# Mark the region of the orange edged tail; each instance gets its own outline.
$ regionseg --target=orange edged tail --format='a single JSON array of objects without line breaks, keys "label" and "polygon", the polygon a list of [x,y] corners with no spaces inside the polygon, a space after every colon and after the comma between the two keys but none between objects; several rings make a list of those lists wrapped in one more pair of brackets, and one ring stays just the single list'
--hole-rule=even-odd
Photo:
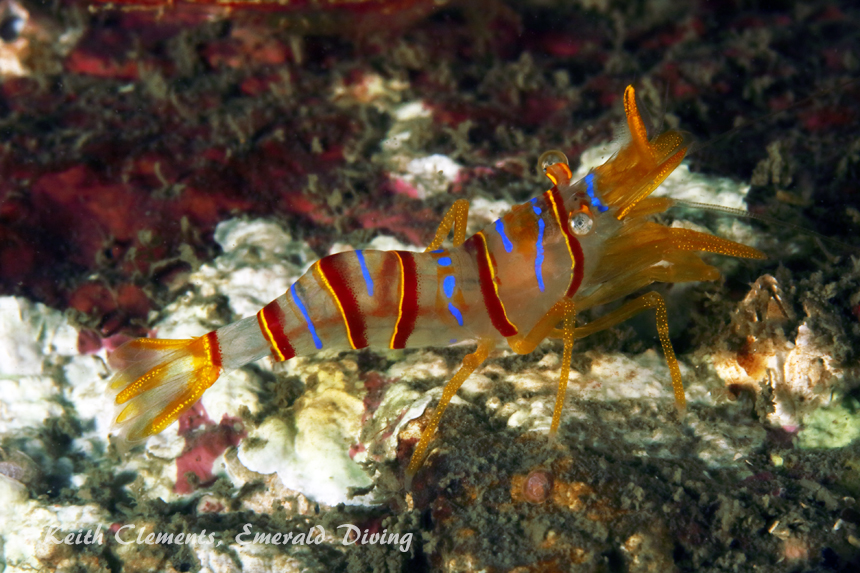
[{"label": "orange edged tail", "polygon": [[143,338],[127,342],[113,352],[109,358],[109,366],[118,372],[110,379],[108,390],[113,397],[116,410],[114,426],[119,431],[115,434],[127,442],[137,442],[162,431],[187,411],[218,378],[223,371],[221,353],[217,334],[213,331],[199,338],[187,340],[167,340]]}]

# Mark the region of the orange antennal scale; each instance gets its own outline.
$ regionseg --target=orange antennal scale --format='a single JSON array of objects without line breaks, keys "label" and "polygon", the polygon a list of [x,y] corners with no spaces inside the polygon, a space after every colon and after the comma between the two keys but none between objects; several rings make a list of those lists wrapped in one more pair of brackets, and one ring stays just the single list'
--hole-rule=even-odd
[{"label": "orange antennal scale", "polygon": [[616,216],[619,220],[624,219],[639,202],[653,192],[683,160],[691,139],[687,134],[674,130],[670,130],[649,141],[644,123],[635,100],[635,89],[629,85],[624,94],[624,107],[631,136],[631,141],[615,154],[612,159],[594,170],[603,190],[603,201],[609,205],[617,208]]}]

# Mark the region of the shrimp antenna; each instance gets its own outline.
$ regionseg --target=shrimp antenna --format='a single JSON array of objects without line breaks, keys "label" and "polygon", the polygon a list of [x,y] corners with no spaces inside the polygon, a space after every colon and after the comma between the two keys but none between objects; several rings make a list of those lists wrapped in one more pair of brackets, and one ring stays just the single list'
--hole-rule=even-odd
[{"label": "shrimp antenna", "polygon": [[[860,253],[860,248],[826,236],[806,228],[765,216],[753,214],[740,209],[704,203],[673,199],[674,206],[685,206],[706,211],[719,212],[742,218],[759,220],[769,225],[785,227],[816,238],[823,250],[822,241],[853,253]],[[783,109],[777,110],[756,118],[742,121],[739,125],[703,143],[694,142],[690,147],[687,157],[701,151],[714,144],[730,137],[753,124],[770,119],[784,112],[804,106],[827,94],[840,91],[849,86],[860,81],[859,77],[844,82],[833,88],[823,88]]]},{"label": "shrimp antenna", "polygon": [[719,142],[732,136],[736,133],[749,127],[749,126],[759,122],[768,120],[780,114],[806,105],[829,93],[838,92],[860,80],[860,77],[845,81],[834,88],[823,88],[783,109],[773,111],[762,116],[751,119],[743,120],[740,124],[729,130],[701,144],[693,143],[690,148],[687,154],[688,157]]},{"label": "shrimp antenna", "polygon": [[829,237],[801,226],[785,222],[778,219],[756,214],[750,213],[741,209],[724,206],[677,199],[672,199],[673,203],[670,207],[685,206],[691,208],[707,211],[725,213],[740,218],[751,219],[758,220],[770,225],[783,227],[797,231],[851,252],[860,254],[860,248]]}]

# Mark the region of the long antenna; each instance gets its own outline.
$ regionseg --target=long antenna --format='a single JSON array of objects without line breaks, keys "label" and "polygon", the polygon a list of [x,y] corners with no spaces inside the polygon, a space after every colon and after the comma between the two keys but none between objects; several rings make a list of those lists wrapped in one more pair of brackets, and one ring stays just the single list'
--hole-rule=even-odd
[{"label": "long antenna", "polygon": [[813,93],[805,98],[794,103],[783,109],[773,111],[767,114],[751,119],[743,120],[740,124],[729,130],[715,137],[704,143],[691,145],[687,155],[687,157],[729,137],[753,124],[770,119],[780,114],[806,105],[817,100],[822,96],[841,91],[852,84],[860,81],[860,78],[855,78],[840,84],[834,88],[823,88]]},{"label": "long antenna", "polygon": [[[855,254],[860,254],[860,247],[854,246],[821,234],[806,228],[769,217],[750,213],[741,209],[677,199],[673,199],[674,206],[685,206],[706,211],[719,212],[741,218],[758,220],[769,225],[784,227],[816,238],[821,248],[826,252],[820,242],[825,242]],[[745,120],[733,128],[715,137],[704,143],[693,143],[690,148],[687,157],[729,137],[753,124],[770,119],[782,113],[804,106],[817,100],[823,96],[835,92],[840,92],[849,86],[858,82],[860,78],[854,78],[840,84],[834,88],[823,88],[783,109],[777,110],[756,118]]]}]

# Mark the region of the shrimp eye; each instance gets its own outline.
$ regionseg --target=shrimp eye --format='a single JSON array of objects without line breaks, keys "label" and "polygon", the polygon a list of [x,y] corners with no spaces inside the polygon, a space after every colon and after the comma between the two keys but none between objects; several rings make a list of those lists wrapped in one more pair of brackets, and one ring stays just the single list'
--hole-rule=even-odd
[{"label": "shrimp eye", "polygon": [[546,173],[547,168],[555,164],[562,163],[569,166],[569,162],[564,153],[558,150],[551,150],[543,153],[538,160],[538,168],[541,173]]},{"label": "shrimp eye", "polygon": [[572,175],[567,158],[561,151],[555,150],[545,152],[541,155],[538,161],[538,168],[551,180],[553,184],[562,187],[569,185]]},{"label": "shrimp eye", "polygon": [[11,43],[18,39],[26,23],[24,19],[17,15],[12,14],[4,16],[0,22],[0,37],[4,42]]},{"label": "shrimp eye", "polygon": [[593,226],[593,219],[587,212],[579,212],[571,215],[569,219],[569,227],[572,234],[577,235],[585,235],[589,233]]}]

